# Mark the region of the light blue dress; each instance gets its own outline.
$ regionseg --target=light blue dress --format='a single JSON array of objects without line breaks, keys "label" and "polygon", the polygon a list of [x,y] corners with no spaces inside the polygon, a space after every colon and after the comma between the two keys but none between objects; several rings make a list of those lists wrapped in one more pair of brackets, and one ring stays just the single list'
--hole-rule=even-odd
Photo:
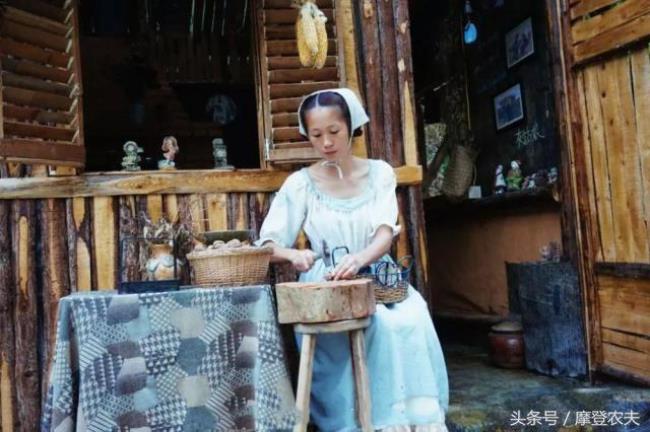
[{"label": "light blue dress", "polygon": [[[372,418],[374,429],[380,429],[403,425],[428,425],[417,430],[445,431],[444,420],[448,405],[448,379],[442,350],[425,301],[413,287],[409,287],[409,297],[402,302],[387,306],[379,304],[365,333],[367,362],[371,387]],[[385,161],[369,160],[370,167],[368,185],[362,195],[348,199],[333,198],[317,189],[306,168],[291,174],[278,192],[263,224],[257,244],[272,241],[283,247],[292,247],[302,227],[314,250],[319,253],[323,238],[331,248],[346,245],[353,254],[367,247],[379,226],[386,225],[397,235],[401,227],[397,226],[398,208],[395,192],[396,180],[393,169]],[[348,337],[345,333],[317,336],[311,395],[311,419],[322,432],[359,430],[355,412],[355,397]],[[300,281],[321,281],[328,270],[322,260],[317,260],[309,271],[300,275]]]}]

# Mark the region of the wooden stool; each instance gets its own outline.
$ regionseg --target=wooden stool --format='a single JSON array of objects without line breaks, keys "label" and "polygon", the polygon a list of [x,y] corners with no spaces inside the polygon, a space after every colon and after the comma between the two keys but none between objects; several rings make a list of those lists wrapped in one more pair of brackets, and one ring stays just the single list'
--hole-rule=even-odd
[{"label": "wooden stool", "polygon": [[314,356],[316,340],[316,335],[326,333],[350,332],[352,362],[357,400],[357,414],[363,432],[369,432],[373,430],[371,420],[371,405],[369,383],[365,358],[364,335],[363,331],[370,323],[370,318],[363,318],[316,324],[295,324],[294,328],[296,332],[303,334],[302,340],[296,401],[296,407],[302,417],[294,428],[294,432],[305,432],[309,421],[310,396]]},{"label": "wooden stool", "polygon": [[357,399],[357,413],[363,432],[372,432],[370,391],[365,356],[363,329],[369,326],[370,316],[376,312],[374,290],[369,279],[359,279],[346,281],[302,282],[292,282],[277,284],[276,290],[278,309],[278,321],[283,324],[293,324],[296,332],[303,334],[296,399],[296,407],[302,417],[293,429],[297,432],[305,432],[309,421],[309,412],[310,394],[316,338],[318,334],[327,333],[350,332],[352,360]]}]

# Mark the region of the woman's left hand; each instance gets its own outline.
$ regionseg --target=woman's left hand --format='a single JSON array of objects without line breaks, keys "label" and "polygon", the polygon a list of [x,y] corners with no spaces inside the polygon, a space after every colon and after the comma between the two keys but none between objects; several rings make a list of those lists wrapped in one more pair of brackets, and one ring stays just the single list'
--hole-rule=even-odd
[{"label": "woman's left hand", "polygon": [[357,275],[359,271],[363,266],[360,258],[356,255],[352,254],[348,254],[343,256],[340,261],[337,265],[335,269],[330,273],[330,280],[350,279]]}]

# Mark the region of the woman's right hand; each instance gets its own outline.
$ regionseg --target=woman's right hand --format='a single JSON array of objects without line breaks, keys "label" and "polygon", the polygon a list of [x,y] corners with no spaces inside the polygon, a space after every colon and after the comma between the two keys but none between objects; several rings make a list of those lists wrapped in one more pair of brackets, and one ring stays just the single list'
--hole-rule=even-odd
[{"label": "woman's right hand", "polygon": [[316,254],[311,250],[306,249],[302,250],[294,249],[292,255],[291,253],[290,261],[295,269],[300,272],[305,272],[312,268],[316,258]]}]

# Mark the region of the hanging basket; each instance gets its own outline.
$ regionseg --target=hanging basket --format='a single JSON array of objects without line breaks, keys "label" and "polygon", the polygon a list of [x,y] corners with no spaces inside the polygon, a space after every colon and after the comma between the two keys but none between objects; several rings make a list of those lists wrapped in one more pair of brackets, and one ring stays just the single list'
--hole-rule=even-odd
[{"label": "hanging basket", "polygon": [[466,146],[456,145],[451,150],[451,154],[449,163],[442,186],[442,191],[447,197],[455,199],[464,198],[475,176],[475,166],[474,162],[477,155],[476,151]]}]

